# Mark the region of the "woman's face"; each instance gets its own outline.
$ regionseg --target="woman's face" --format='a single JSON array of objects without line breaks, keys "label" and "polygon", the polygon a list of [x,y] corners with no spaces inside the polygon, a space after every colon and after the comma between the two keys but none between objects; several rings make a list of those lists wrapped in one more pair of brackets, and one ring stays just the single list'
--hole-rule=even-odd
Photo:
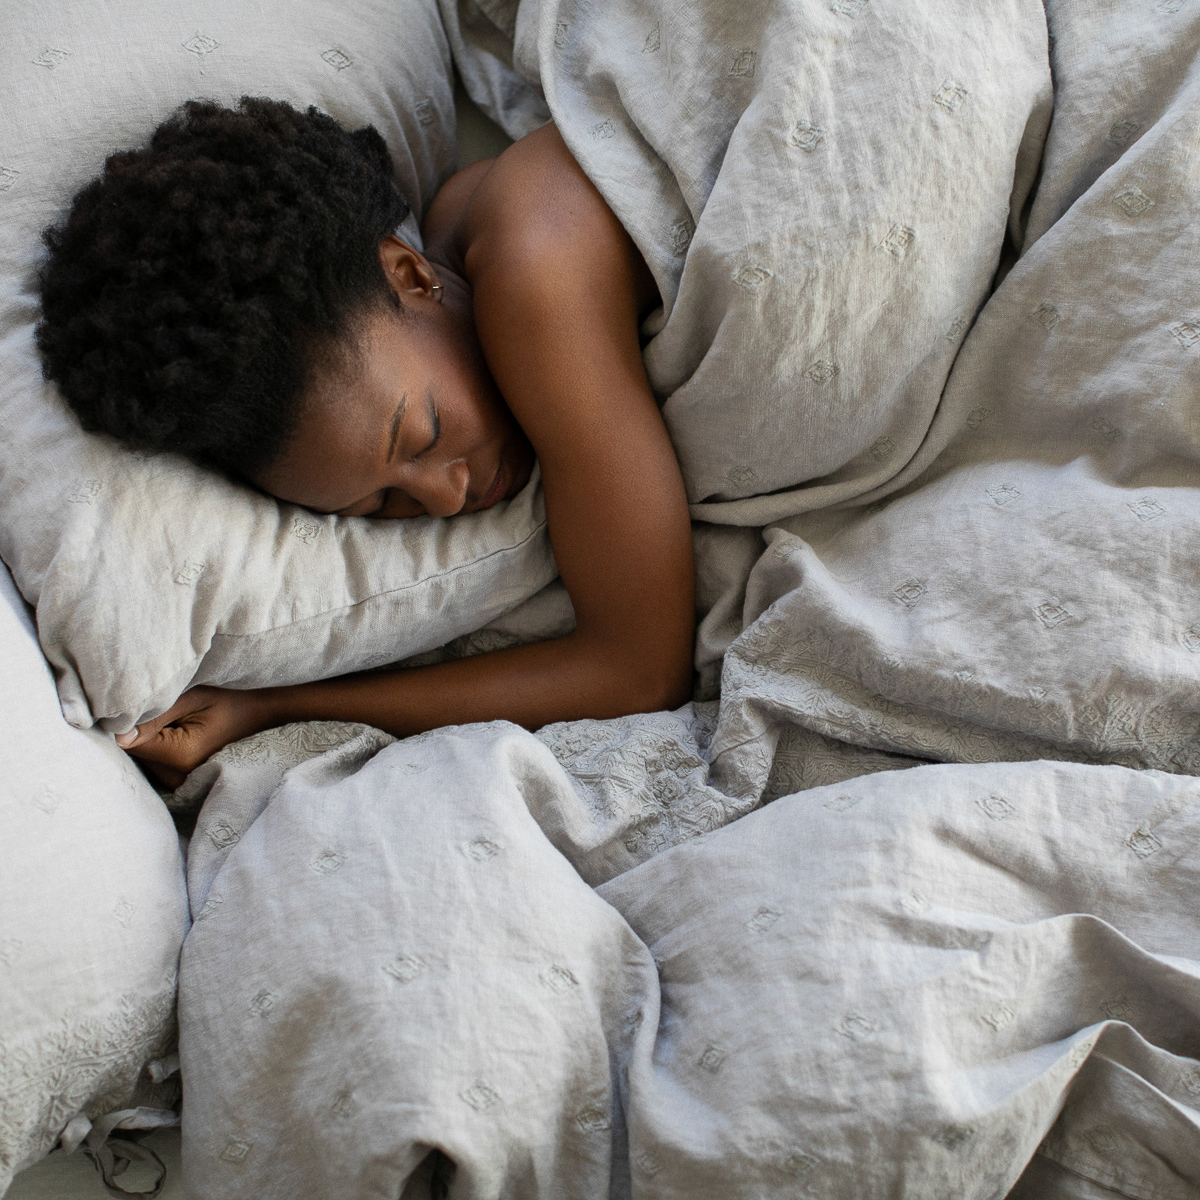
[{"label": "woman's face", "polygon": [[444,517],[481,510],[514,495],[528,482],[534,459],[532,448],[498,393],[475,337],[469,290],[453,272],[432,269],[422,257],[393,238],[380,249],[384,267],[404,306],[403,314],[389,308],[370,313],[358,326],[357,346],[347,348],[341,363],[319,372],[305,401],[300,423],[281,457],[254,478],[256,484],[277,497],[323,513],[391,518],[425,515]]}]

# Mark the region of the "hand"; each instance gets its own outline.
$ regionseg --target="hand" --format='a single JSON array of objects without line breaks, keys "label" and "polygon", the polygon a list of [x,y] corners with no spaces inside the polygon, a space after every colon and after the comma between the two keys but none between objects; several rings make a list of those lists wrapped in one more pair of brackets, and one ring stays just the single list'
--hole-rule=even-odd
[{"label": "hand", "polygon": [[270,726],[271,722],[261,693],[200,686],[188,691],[165,713],[116,739],[119,746],[146,763],[150,772],[169,788],[177,788],[191,771],[226,745]]}]

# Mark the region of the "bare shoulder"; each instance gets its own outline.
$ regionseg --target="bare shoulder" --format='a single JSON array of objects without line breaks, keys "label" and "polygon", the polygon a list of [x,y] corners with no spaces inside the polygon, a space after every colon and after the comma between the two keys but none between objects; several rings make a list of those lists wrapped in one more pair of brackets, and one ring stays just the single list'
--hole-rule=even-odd
[{"label": "bare shoulder", "polygon": [[498,159],[480,160],[457,172],[447,180],[437,192],[421,223],[421,231],[426,250],[440,251],[442,257],[461,258],[460,242],[464,222],[475,194]]},{"label": "bare shoulder", "polygon": [[[568,149],[554,124],[547,124],[507,148],[476,187],[463,221],[463,262],[472,285],[493,294],[502,289],[511,304],[538,302],[548,305],[590,306],[631,293],[637,311],[658,303],[658,291],[634,243]],[[503,289],[493,286],[503,279]]]}]

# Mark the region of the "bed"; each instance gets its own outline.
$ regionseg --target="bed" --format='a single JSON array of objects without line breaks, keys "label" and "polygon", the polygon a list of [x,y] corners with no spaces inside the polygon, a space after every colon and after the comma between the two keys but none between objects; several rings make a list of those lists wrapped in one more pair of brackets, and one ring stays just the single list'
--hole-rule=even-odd
[{"label": "bed", "polygon": [[[226,748],[191,776],[168,803],[189,830],[184,921],[160,930],[159,958],[177,951],[183,1186],[194,1197],[792,1196],[1189,1197],[1200,1194],[1200,931],[1197,927],[1200,616],[1195,603],[1197,487],[1194,128],[1200,9],[1183,1],[998,0],[986,6],[821,0],[746,6],[493,0],[440,7],[437,29],[474,102],[514,136],[550,115],[655,272],[665,305],[647,324],[645,362],[683,465],[695,525],[700,613],[696,698],[677,712],[522,729],[496,722],[396,740],[368,727],[317,723],[271,731]],[[285,509],[264,514],[287,619],[230,594],[208,551],[166,561],[176,615],[127,663],[119,612],[78,598],[82,534],[35,548],[10,509],[2,551],[29,602],[64,711],[97,748],[194,678],[238,685],[488,649],[569,628],[570,608],[547,567],[536,486],[429,560],[406,548],[409,579],[376,580],[370,596],[311,612],[290,594],[287,572],[332,545],[369,563],[381,555],[356,532]],[[44,1113],[38,1154],[61,1138],[101,1154],[107,1129],[98,1092]],[[119,490],[98,467],[57,505],[85,528]],[[129,1059],[158,1088],[174,1080],[168,1015]],[[123,1099],[127,1127],[168,1121],[172,1096]],[[319,62],[342,87],[359,51],[348,33]],[[215,24],[188,50],[197,71],[231,41]],[[437,114],[446,101],[423,80],[410,111]],[[411,188],[428,188],[445,166],[415,166]],[[392,135],[437,143],[422,119]]]}]

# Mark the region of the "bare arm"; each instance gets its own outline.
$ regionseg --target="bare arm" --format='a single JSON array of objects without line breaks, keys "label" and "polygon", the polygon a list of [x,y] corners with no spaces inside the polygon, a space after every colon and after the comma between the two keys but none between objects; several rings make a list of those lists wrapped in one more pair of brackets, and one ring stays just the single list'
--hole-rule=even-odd
[{"label": "bare arm", "polygon": [[238,693],[202,688],[188,694],[205,706],[169,713],[145,728],[134,752],[176,771],[188,769],[225,742],[272,725],[307,719],[361,720],[401,737],[444,725],[506,718],[533,730],[552,721],[657,710],[682,704],[690,691],[694,612],[690,525],[680,471],[643,368],[637,336],[639,309],[645,305],[648,274],[619,223],[571,157],[552,126],[513,146],[484,179],[467,218],[465,266],[474,288],[476,326],[490,367],[503,395],[534,446],[540,463],[552,545],[578,619],[575,631],[564,638],[423,668],[366,674],[300,686]]}]

